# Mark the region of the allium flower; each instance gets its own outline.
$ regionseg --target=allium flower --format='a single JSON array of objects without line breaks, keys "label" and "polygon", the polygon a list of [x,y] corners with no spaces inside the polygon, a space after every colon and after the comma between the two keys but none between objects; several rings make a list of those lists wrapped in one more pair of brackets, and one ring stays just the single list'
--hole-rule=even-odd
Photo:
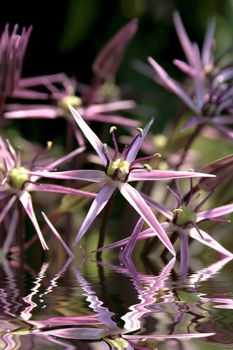
[{"label": "allium flower", "polygon": [[215,61],[213,56],[215,20],[209,22],[203,45],[202,52],[196,43],[191,42],[185,30],[179,14],[175,11],[174,20],[176,29],[179,39],[187,60],[187,63],[180,60],[174,60],[174,64],[192,80],[192,91],[189,93],[177,82],[166,73],[165,71],[153,58],[149,57],[149,62],[156,73],[156,80],[169,90],[179,97],[185,104],[190,109],[196,114],[187,122],[186,127],[193,125],[204,124],[208,124],[212,125],[218,130],[232,139],[233,131],[226,126],[233,123],[232,110],[233,112],[233,87],[232,83],[233,73],[233,68],[232,64],[227,64],[223,62],[223,58]]},{"label": "allium flower", "polygon": [[[50,192],[68,194],[86,197],[89,198],[94,198],[95,194],[63,186],[50,184],[43,184],[37,183],[39,176],[31,176],[25,172],[32,170],[40,169],[41,173],[48,170],[53,169],[69,160],[76,155],[83,151],[84,147],[79,148],[67,155],[43,166],[35,166],[35,163],[40,153],[33,158],[30,164],[22,164],[20,153],[15,151],[9,142],[5,143],[0,137],[0,201],[4,201],[6,199],[7,201],[0,213],[0,224],[4,219],[13,206],[17,201],[21,202],[24,209],[31,221],[36,231],[42,245],[43,249],[49,249],[44,239],[40,229],[33,209],[31,196],[30,192],[35,191],[44,192]],[[4,252],[7,252],[11,243],[15,231],[17,226],[16,222],[17,218],[17,210],[15,209],[12,222],[14,226],[12,228],[10,236],[6,238],[3,249]]]},{"label": "allium flower", "polygon": [[116,190],[118,189],[125,198],[151,228],[153,232],[157,235],[170,252],[175,255],[174,249],[165,232],[142,196],[136,189],[129,184],[129,182],[136,181],[147,181],[166,180],[182,178],[200,177],[205,176],[215,176],[213,175],[187,171],[174,171],[170,170],[166,171],[156,170],[152,170],[148,164],[145,164],[146,161],[154,157],[153,156],[136,159],[138,152],[143,141],[146,136],[153,121],[151,120],[144,130],[139,129],[137,136],[133,139],[130,145],[126,146],[120,155],[115,133],[116,127],[112,127],[110,130],[112,137],[114,148],[113,155],[108,152],[106,144],[103,144],[98,137],[90,128],[74,108],[69,107],[78,125],[97,153],[105,170],[73,170],[62,172],[29,172],[32,174],[52,178],[61,179],[80,180],[104,183],[102,188],[93,202],[76,236],[74,243],[78,243],[90,226],[96,217],[102,210],[108,202]]},{"label": "allium flower", "polygon": [[41,119],[55,119],[63,116],[69,123],[79,143],[83,143],[80,133],[77,129],[73,118],[71,118],[68,105],[72,105],[84,117],[86,121],[93,121],[118,124],[128,126],[138,126],[140,122],[118,115],[119,111],[131,109],[135,107],[135,102],[131,100],[118,100],[106,103],[97,103],[95,102],[89,105],[85,103],[82,99],[76,95],[77,88],[75,79],[68,78],[66,74],[58,74],[24,79],[23,82],[25,85],[36,86],[42,86],[46,87],[49,93],[49,97],[53,104],[49,105],[45,104],[28,105],[16,104],[7,104],[4,117],[8,119],[32,119],[36,118]]},{"label": "allium flower", "polygon": [[[144,194],[143,197],[149,205],[162,214],[168,220],[160,224],[166,232],[176,232],[180,234],[182,255],[188,257],[188,238],[190,237],[213,249],[224,256],[233,258],[233,254],[225,248],[206,232],[199,228],[199,224],[205,221],[223,222],[228,221],[220,218],[233,212],[233,204],[228,204],[208,210],[200,211],[201,207],[206,203],[212,193],[208,194],[205,198],[198,203],[197,200],[199,199],[200,193],[195,193],[191,184],[190,192],[183,196],[179,190],[170,189],[176,200],[176,207],[173,212]],[[131,236],[102,248],[101,248],[96,251],[101,251],[125,246],[123,251],[120,256],[127,257],[131,255],[135,245],[138,240],[155,236],[155,232],[150,228],[140,232],[143,223],[139,221],[136,226]]]}]

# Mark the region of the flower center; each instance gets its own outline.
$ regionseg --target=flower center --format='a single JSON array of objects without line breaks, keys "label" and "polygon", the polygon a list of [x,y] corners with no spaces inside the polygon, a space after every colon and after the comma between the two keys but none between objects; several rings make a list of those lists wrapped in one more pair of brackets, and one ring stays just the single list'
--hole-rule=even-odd
[{"label": "flower center", "polygon": [[129,172],[130,163],[127,161],[120,158],[117,159],[111,162],[110,163],[107,169],[107,175],[111,177],[115,180],[118,179],[116,180],[124,181],[126,178]]},{"label": "flower center", "polygon": [[9,172],[10,185],[11,184],[13,186],[17,189],[21,189],[24,183],[29,180],[29,175],[23,172],[27,171],[27,169],[23,167],[15,167],[17,168],[12,168]]},{"label": "flower center", "polygon": [[58,106],[61,108],[66,112],[69,112],[69,110],[68,106],[70,105],[75,108],[77,108],[81,107],[82,104],[82,100],[77,96],[72,95],[70,96],[64,96],[60,101],[59,99]]},{"label": "flower center", "polygon": [[196,214],[188,207],[184,205],[183,204],[180,208],[174,211],[175,217],[174,216],[174,221],[176,225],[185,225],[191,222],[196,222],[197,216],[196,218]]}]

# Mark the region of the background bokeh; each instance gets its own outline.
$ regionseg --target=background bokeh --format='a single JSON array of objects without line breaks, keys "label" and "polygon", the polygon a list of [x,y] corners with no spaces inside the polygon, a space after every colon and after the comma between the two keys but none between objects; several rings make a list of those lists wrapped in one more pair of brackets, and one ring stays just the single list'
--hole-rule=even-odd
[{"label": "background bokeh", "polygon": [[[159,87],[151,80],[139,72],[135,67],[138,61],[146,63],[149,55],[158,60],[173,76],[182,77],[172,65],[173,58],[182,58],[183,54],[173,26],[172,15],[175,9],[180,12],[186,28],[192,40],[196,40],[201,46],[209,17],[215,17],[217,22],[216,37],[216,56],[231,45],[233,38],[233,0],[222,1],[216,0],[197,1],[177,0],[122,0],[114,1],[102,0],[98,1],[90,0],[63,0],[58,2],[51,1],[29,2],[22,1],[6,2],[1,7],[0,26],[1,30],[8,21],[12,27],[16,22],[21,26],[33,25],[33,31],[26,56],[23,75],[29,76],[62,72],[76,76],[79,81],[90,83],[92,78],[91,65],[95,56],[100,49],[120,27],[134,17],[139,18],[139,31],[129,46],[116,79],[118,84],[122,87],[126,97],[135,98],[142,108],[137,111],[139,118],[149,118],[153,115],[157,116],[157,128],[161,129],[170,118],[174,118],[174,114],[178,109],[179,101],[170,94]],[[29,122],[28,132],[34,126],[33,122]]]}]

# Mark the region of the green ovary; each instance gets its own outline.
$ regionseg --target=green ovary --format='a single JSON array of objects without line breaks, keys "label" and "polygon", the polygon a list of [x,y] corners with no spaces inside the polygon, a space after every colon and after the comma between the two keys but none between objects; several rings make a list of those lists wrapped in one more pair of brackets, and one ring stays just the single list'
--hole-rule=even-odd
[{"label": "green ovary", "polygon": [[176,224],[179,225],[183,225],[187,224],[191,222],[196,222],[196,218],[197,218],[195,213],[189,208],[188,207],[183,205],[183,206],[180,207],[181,210],[179,211],[177,211],[177,215]]},{"label": "green ovary", "polygon": [[22,172],[26,172],[28,171],[26,168],[22,167],[18,167],[16,168],[12,168],[9,172],[9,177],[11,185],[18,189],[21,189],[23,184],[27,181],[29,180],[29,175]]},{"label": "green ovary", "polygon": [[75,108],[81,107],[82,102],[80,98],[76,96],[72,95],[74,96],[70,95],[72,96],[66,96],[64,97],[58,102],[58,106],[64,110],[65,112],[69,111],[69,110],[68,106],[70,105],[74,107]]},{"label": "green ovary", "polygon": [[127,161],[120,158],[113,161],[109,164],[107,171],[107,175],[110,176],[112,176],[116,171],[117,169],[118,171],[117,176],[118,180],[123,181],[128,173],[129,173],[129,169],[130,163]]}]

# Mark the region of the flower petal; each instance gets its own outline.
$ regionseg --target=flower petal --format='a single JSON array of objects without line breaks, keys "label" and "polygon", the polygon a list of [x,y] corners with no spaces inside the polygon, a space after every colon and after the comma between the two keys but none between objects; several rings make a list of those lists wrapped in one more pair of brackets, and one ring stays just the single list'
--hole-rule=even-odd
[{"label": "flower petal", "polygon": [[137,190],[133,188],[133,187],[126,183],[119,186],[119,189],[121,193],[126,199],[134,208],[139,214],[148,224],[155,232],[163,243],[167,248],[173,255],[176,255],[175,251],[170,241],[162,227],[151,210]]},{"label": "flower petal", "polygon": [[227,205],[221,206],[219,207],[204,211],[197,213],[197,218],[199,222],[199,220],[215,218],[221,216],[223,216],[229,214],[233,212],[233,204],[229,204]]},{"label": "flower petal", "polygon": [[92,204],[75,238],[74,243],[75,244],[79,242],[90,226],[98,214],[100,213],[107,203],[109,199],[110,199],[116,188],[115,186],[110,186],[106,184],[100,191],[95,199]]},{"label": "flower petal", "polygon": [[24,191],[19,198],[19,199],[23,206],[26,212],[35,228],[39,238],[42,246],[44,250],[49,250],[49,249],[45,241],[39,226],[33,209],[31,198],[30,194],[28,192]]},{"label": "flower petal", "polygon": [[106,156],[103,149],[103,144],[98,137],[91,129],[83,119],[79,113],[71,106],[69,106],[69,108],[75,120],[82,131],[99,156],[101,160],[103,165],[106,166],[107,162]]},{"label": "flower petal", "polygon": [[69,247],[67,245],[61,237],[60,235],[52,224],[48,218],[45,214],[45,213],[42,212],[42,214],[44,218],[51,230],[54,235],[61,244],[64,249],[68,255],[68,256],[73,257],[73,254]]},{"label": "flower petal", "polygon": [[148,133],[149,130],[151,126],[154,121],[153,117],[143,130],[142,133],[135,141],[127,154],[126,159],[129,163],[130,163],[135,160],[136,157],[143,142]]},{"label": "flower petal", "polygon": [[187,58],[187,59],[191,65],[195,64],[193,54],[193,45],[188,36],[185,29],[180,16],[178,12],[174,12],[173,18],[177,34],[179,38],[180,43]]},{"label": "flower petal", "polygon": [[97,194],[93,193],[84,191],[77,189],[72,188],[58,185],[50,184],[43,184],[33,183],[35,184],[30,184],[27,188],[27,190],[31,191],[35,191],[42,192],[40,191],[47,192],[60,193],[65,194],[83,197],[88,198],[95,198]]},{"label": "flower petal", "polygon": [[189,96],[179,85],[175,80],[171,78],[159,64],[151,57],[149,57],[148,60],[158,75],[163,85],[166,87],[178,96],[189,108],[197,113],[198,113],[198,110],[193,102]]},{"label": "flower petal", "polygon": [[211,336],[215,335],[215,333],[179,333],[177,334],[172,334],[158,335],[160,334],[154,335],[123,335],[123,338],[127,340],[133,341],[137,341],[145,339],[162,339],[160,340],[167,339],[184,339],[199,338]]},{"label": "flower petal", "polygon": [[59,172],[51,172],[40,170],[42,171],[31,171],[25,172],[29,174],[47,178],[57,179],[72,180],[80,180],[94,182],[100,182],[106,180],[106,175],[103,171],[97,170],[74,170]]},{"label": "flower petal", "polygon": [[0,213],[0,223],[2,222],[9,211],[12,207],[16,199],[16,196],[12,196],[12,197],[3,208]]},{"label": "flower petal", "polygon": [[209,21],[208,26],[204,40],[202,51],[202,59],[203,65],[204,67],[210,65],[212,65],[213,61],[213,56],[212,49],[213,51],[214,41],[215,24],[215,20],[214,18]]},{"label": "flower petal", "polygon": [[[201,243],[206,245],[215,250],[221,254],[225,256],[231,256],[233,259],[233,254],[229,251],[226,249],[209,235],[209,234],[204,231],[199,229],[200,233],[195,229],[197,228],[191,228],[189,232],[190,238],[191,236],[194,240],[195,239]],[[201,236],[200,234],[201,232]]]},{"label": "flower petal", "polygon": [[22,118],[31,119],[37,118],[40,119],[54,119],[58,118],[61,114],[61,110],[59,108],[46,106],[40,106],[42,107],[34,106],[36,107],[29,109],[25,109],[27,108],[20,110],[21,109],[10,111],[8,111],[4,113],[4,118],[11,119],[24,119]]},{"label": "flower petal", "polygon": [[211,174],[188,171],[158,170],[153,170],[149,171],[143,169],[138,170],[132,170],[129,176],[128,181],[146,181],[163,180],[167,180],[183,178],[202,177],[215,177],[215,175]]},{"label": "flower petal", "polygon": [[49,164],[45,166],[47,168],[45,169],[51,170],[55,168],[60,165],[62,165],[67,162],[71,160],[72,158],[81,153],[87,148],[83,146],[82,146],[67,154],[66,155],[59,158]]}]

